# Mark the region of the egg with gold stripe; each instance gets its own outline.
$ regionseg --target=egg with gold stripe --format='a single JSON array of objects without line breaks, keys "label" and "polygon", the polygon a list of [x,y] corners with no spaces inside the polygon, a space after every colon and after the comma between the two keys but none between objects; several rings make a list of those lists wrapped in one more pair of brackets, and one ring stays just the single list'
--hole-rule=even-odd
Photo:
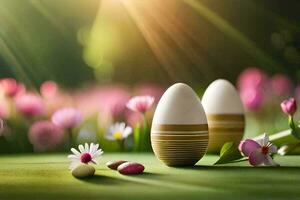
[{"label": "egg with gold stripe", "polygon": [[245,118],[243,105],[238,93],[234,86],[228,81],[223,79],[218,79],[210,84],[206,90],[202,98],[202,103],[207,116],[208,123],[209,127],[209,136],[210,138],[208,148],[208,153],[218,153],[222,147],[224,143],[233,141],[237,143],[243,138],[245,125]]},{"label": "egg with gold stripe", "polygon": [[154,152],[157,157],[168,166],[193,166],[201,159],[206,152],[208,144],[208,128],[206,116],[200,100],[192,88],[185,84],[181,83],[177,83],[168,88],[161,98],[157,106],[153,119],[151,130],[151,144]]}]

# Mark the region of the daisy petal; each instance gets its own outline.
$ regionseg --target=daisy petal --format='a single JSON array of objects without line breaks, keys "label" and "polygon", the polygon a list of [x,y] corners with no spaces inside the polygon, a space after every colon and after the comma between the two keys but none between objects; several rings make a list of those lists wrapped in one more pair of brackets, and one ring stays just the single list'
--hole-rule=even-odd
[{"label": "daisy petal", "polygon": [[103,154],[103,151],[100,149],[98,150],[94,153],[93,158],[99,156]]},{"label": "daisy petal", "polygon": [[107,140],[114,141],[116,140],[111,133],[109,135],[108,133],[105,137]]},{"label": "daisy petal", "polygon": [[80,152],[75,149],[76,148],[71,148],[71,150],[75,155],[80,156]]},{"label": "daisy petal", "polygon": [[67,156],[69,157],[67,158],[72,159],[78,159],[79,157],[73,154]]},{"label": "daisy petal", "polygon": [[74,161],[76,162],[71,162],[70,166],[69,167],[70,170],[72,170],[77,167],[80,163],[81,162],[78,162]]},{"label": "daisy petal", "polygon": [[89,152],[91,155],[94,145],[93,143],[90,144]]},{"label": "daisy petal", "polygon": [[95,147],[94,151],[95,149],[96,151],[99,147],[99,144],[96,144]]},{"label": "daisy petal", "polygon": [[85,150],[83,145],[79,145],[78,147],[81,153],[85,153]]},{"label": "daisy petal", "polygon": [[122,121],[119,125],[119,129],[122,133],[123,132],[126,126],[127,125],[123,122]]},{"label": "daisy petal", "polygon": [[264,154],[263,155],[260,149],[258,149],[254,151],[249,155],[249,161],[252,166],[257,166],[261,164],[265,161],[266,157]]},{"label": "daisy petal", "polygon": [[89,146],[86,142],[85,144],[85,151],[86,153],[89,152]]},{"label": "daisy petal", "polygon": [[276,163],[271,157],[272,156],[266,155],[264,162],[264,165],[269,166],[278,166],[280,165]]},{"label": "daisy petal", "polygon": [[125,128],[124,132],[124,136],[122,137],[127,138],[132,132],[132,128],[128,126],[128,127]]},{"label": "daisy petal", "polygon": [[261,148],[260,144],[253,140],[248,139],[244,141],[243,141],[241,145],[240,144],[240,148],[243,154],[248,157],[250,154],[260,148]]},{"label": "daisy petal", "polygon": [[92,155],[98,150],[99,144],[95,144],[93,147],[92,151],[91,152]]},{"label": "daisy petal", "polygon": [[76,162],[80,160],[79,158],[70,158],[68,159],[72,161],[70,162]]}]

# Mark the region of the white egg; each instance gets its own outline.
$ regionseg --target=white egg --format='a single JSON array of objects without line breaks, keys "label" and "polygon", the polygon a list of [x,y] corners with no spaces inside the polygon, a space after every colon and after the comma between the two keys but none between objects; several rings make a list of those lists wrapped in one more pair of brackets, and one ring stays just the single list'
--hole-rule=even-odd
[{"label": "white egg", "polygon": [[209,127],[209,139],[208,152],[215,153],[219,152],[222,147],[224,143],[232,141],[238,143],[242,138],[244,133],[245,123],[245,118],[243,105],[238,93],[234,86],[228,81],[223,79],[218,79],[210,84],[206,90],[204,94],[202,99],[202,103],[206,113]]},{"label": "white egg", "polygon": [[168,88],[161,98],[157,106],[152,123],[151,134],[151,144],[154,151],[155,155],[167,165],[170,166],[192,166],[200,160],[206,152],[208,141],[208,128],[206,116],[200,100],[195,92],[188,85],[181,83],[177,83]]}]

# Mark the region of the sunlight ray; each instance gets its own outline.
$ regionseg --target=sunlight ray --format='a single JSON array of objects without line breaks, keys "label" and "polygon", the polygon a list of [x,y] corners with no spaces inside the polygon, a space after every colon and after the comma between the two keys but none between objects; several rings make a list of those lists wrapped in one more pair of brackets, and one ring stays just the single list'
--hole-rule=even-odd
[{"label": "sunlight ray", "polygon": [[225,34],[232,39],[240,44],[243,49],[247,52],[254,58],[262,65],[264,65],[271,66],[275,68],[279,68],[279,65],[268,55],[258,47],[255,43],[250,40],[245,36],[238,30],[232,26],[229,22],[223,19],[199,1],[193,0],[184,0],[183,2],[195,9],[199,14],[205,18],[214,25]]},{"label": "sunlight ray", "polygon": [[[176,18],[175,15],[165,9],[168,7],[167,1],[163,4],[154,0],[150,2],[152,3],[146,5],[148,12],[152,19],[156,22],[181,50],[181,51],[191,62],[194,66],[198,67],[200,74],[198,75],[203,75],[203,68],[210,68],[209,64],[203,56],[199,52],[201,48],[199,38],[194,37],[191,33],[189,27],[184,27],[184,23],[181,18]],[[154,10],[158,12],[150,12]]]},{"label": "sunlight ray", "polygon": [[[15,35],[14,40],[9,40],[8,34],[2,34],[2,41],[9,47],[10,53],[14,58],[14,62],[17,61],[19,66],[18,68],[22,68],[23,74],[20,78],[25,78],[24,74],[26,75],[26,79],[24,81],[28,82],[32,86],[41,80],[41,77],[45,76],[51,77],[51,73],[43,66],[35,65],[37,61],[38,63],[40,58],[35,56],[37,53],[31,44],[31,36],[26,32],[21,32],[19,28],[25,25],[20,23],[16,18],[10,16],[9,10],[1,9],[1,18],[2,24],[7,25],[7,30]],[[43,72],[43,74],[39,73],[38,75],[36,71]],[[22,45],[16,46],[19,42]],[[32,78],[29,82],[29,75]],[[11,45],[7,45],[8,41]],[[27,56],[23,53],[26,52]]]},{"label": "sunlight ray", "polygon": [[123,4],[145,38],[145,39],[155,55],[161,64],[165,69],[171,78],[172,80],[176,80],[181,79],[182,75],[186,73],[187,72],[182,71],[182,73],[177,73],[175,68],[179,68],[179,70],[182,65],[184,65],[181,60],[177,59],[172,54],[172,49],[170,49],[166,39],[162,38],[162,35],[158,32],[157,28],[161,28],[156,26],[152,21],[145,17],[144,13],[143,12],[141,8],[137,9],[135,4],[131,1],[122,1]]},{"label": "sunlight ray", "polygon": [[10,68],[15,76],[19,78],[20,78],[20,80],[25,81],[23,82],[27,84],[25,85],[31,86],[33,85],[30,79],[27,75],[25,71],[23,70],[22,66],[19,62],[18,60],[11,51],[5,42],[2,38],[1,36],[0,39],[0,51],[3,56],[8,63],[13,63],[13,66],[11,67]]},{"label": "sunlight ray", "polygon": [[62,25],[64,24],[59,23],[59,20],[54,17],[45,6],[42,1],[34,0],[30,0],[31,5],[42,15],[54,26],[59,30],[61,34],[67,38],[68,38],[67,33],[68,35],[68,30],[67,28]]}]

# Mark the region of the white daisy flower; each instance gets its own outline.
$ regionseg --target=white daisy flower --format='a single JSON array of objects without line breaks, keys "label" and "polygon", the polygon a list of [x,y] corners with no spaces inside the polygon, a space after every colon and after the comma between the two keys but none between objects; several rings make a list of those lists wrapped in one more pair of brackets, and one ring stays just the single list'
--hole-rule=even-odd
[{"label": "white daisy flower", "polygon": [[70,154],[68,157],[71,161],[71,163],[69,169],[74,169],[78,164],[82,163],[87,164],[91,163],[98,164],[96,158],[101,156],[103,153],[102,149],[97,149],[99,148],[99,144],[95,144],[91,143],[90,146],[86,143],[85,142],[85,146],[81,145],[78,146],[79,151],[74,148],[71,148],[71,150],[73,153],[74,154]]},{"label": "white daisy flower", "polygon": [[106,138],[109,140],[122,140],[128,137],[132,132],[132,128],[129,126],[125,126],[127,125],[123,122],[119,123],[118,122],[114,124],[109,128],[109,129],[106,135]]}]

